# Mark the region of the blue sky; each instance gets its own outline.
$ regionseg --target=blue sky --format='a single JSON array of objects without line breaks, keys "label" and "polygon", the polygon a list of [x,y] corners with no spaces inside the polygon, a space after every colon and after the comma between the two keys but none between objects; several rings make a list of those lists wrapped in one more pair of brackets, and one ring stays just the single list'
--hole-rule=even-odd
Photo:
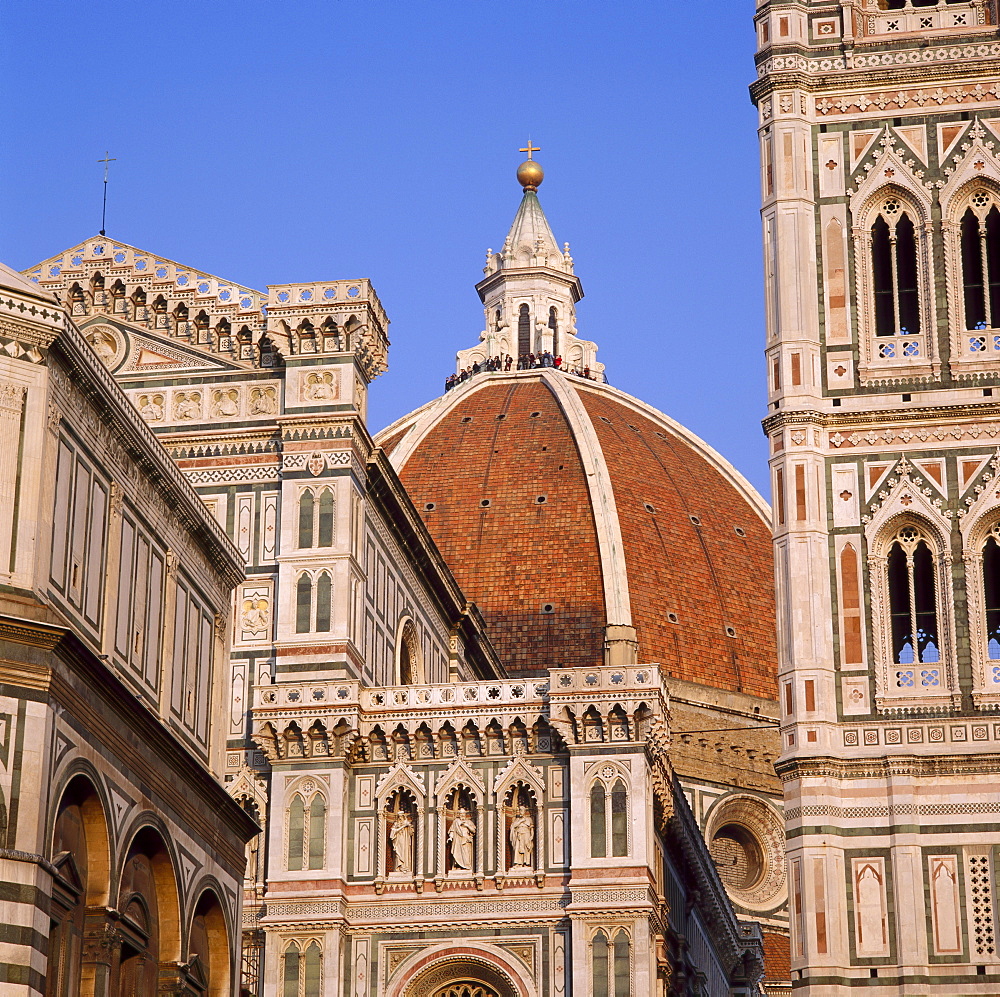
[{"label": "blue sky", "polygon": [[372,280],[391,318],[390,371],[372,386],[369,420],[374,431],[439,393],[457,350],[474,344],[484,321],[475,290],[487,247],[499,248],[520,199],[514,174],[529,134],[547,174],[539,194],[558,241],[569,241],[587,295],[578,310],[578,332],[598,343],[612,383],[667,412],[721,451],[761,490],[767,487],[765,446],[758,421],[765,412],[755,113],[746,92],[753,75],[752,0],[684,3],[581,0],[281,0],[74,3],[8,0],[0,13],[4,135],[0,166],[4,193],[0,229],[0,259],[21,270],[86,238],[100,228],[102,155],[113,155],[107,226],[109,236],[247,285],[366,276]]}]

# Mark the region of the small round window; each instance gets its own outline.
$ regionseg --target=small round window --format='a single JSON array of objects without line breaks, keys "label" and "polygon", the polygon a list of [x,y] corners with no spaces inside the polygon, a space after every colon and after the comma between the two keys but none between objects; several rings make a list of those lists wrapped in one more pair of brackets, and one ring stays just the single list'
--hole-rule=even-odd
[{"label": "small round window", "polygon": [[764,873],[764,854],[760,843],[750,830],[741,824],[727,822],[714,834],[709,850],[723,883],[729,888],[735,890],[750,890],[759,883]]}]

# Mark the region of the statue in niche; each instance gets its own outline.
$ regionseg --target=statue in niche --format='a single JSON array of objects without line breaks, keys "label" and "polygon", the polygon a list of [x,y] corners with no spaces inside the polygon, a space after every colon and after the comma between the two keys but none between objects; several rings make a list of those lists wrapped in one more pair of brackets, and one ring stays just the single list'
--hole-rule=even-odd
[{"label": "statue in niche", "polygon": [[251,390],[250,396],[249,415],[266,415],[273,414],[277,411],[276,394],[274,387],[268,386],[261,388],[255,388]]},{"label": "statue in niche", "polygon": [[389,835],[395,866],[394,872],[408,874],[413,872],[414,826],[409,814],[405,811],[399,811],[395,813],[393,822]]},{"label": "statue in niche", "polygon": [[474,846],[476,830],[476,826],[467,809],[459,807],[449,829],[447,837],[450,847],[453,866],[457,869],[468,871],[472,871],[474,862]]},{"label": "statue in niche", "polygon": [[522,805],[518,805],[509,830],[509,837],[512,853],[512,868],[533,868],[534,832],[534,823],[526,807]]}]

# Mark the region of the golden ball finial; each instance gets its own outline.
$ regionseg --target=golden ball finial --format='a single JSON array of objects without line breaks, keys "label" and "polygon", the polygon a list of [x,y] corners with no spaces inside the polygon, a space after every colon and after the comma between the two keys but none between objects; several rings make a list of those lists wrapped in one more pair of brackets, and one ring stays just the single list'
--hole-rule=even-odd
[{"label": "golden ball finial", "polygon": [[544,173],[539,163],[529,158],[519,166],[517,172],[517,179],[525,191],[535,191],[544,178]]}]

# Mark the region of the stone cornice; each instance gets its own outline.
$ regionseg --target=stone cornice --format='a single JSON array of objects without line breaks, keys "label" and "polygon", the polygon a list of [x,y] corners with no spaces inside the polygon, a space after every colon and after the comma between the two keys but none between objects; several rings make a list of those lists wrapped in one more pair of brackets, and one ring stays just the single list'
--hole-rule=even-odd
[{"label": "stone cornice", "polygon": [[995,401],[980,404],[968,402],[955,405],[912,406],[880,410],[872,409],[861,411],[839,410],[835,412],[823,412],[813,409],[774,412],[763,419],[761,425],[766,436],[783,427],[809,424],[824,428],[869,425],[897,421],[911,425],[921,421],[948,419],[975,419],[986,415],[1000,421],[1000,405]]},{"label": "stone cornice", "polygon": [[882,779],[892,776],[906,776],[927,778],[983,776],[992,773],[1000,774],[1000,752],[982,752],[977,754],[927,757],[904,755],[846,759],[829,756],[780,760],[774,766],[782,782],[804,779]]}]

